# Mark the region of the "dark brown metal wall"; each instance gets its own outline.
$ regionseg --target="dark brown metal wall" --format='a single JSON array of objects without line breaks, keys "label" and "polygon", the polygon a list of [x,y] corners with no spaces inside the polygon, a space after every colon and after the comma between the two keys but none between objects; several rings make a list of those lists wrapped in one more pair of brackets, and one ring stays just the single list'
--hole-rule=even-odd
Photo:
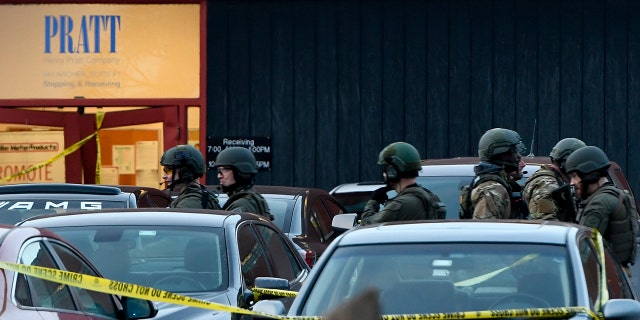
[{"label": "dark brown metal wall", "polygon": [[[444,1],[212,1],[208,3],[208,136],[272,136],[272,171],[259,173],[257,183],[331,188],[339,183],[379,179],[380,171],[376,164],[378,152],[388,143],[401,140],[414,144],[425,158],[475,155],[479,137],[487,129],[499,126],[517,130],[536,155],[546,155],[559,139],[573,136],[604,149],[610,157],[621,165],[636,192],[640,192],[639,173],[640,99],[640,1],[523,1]],[[215,176],[210,174],[209,183],[215,183]]]}]

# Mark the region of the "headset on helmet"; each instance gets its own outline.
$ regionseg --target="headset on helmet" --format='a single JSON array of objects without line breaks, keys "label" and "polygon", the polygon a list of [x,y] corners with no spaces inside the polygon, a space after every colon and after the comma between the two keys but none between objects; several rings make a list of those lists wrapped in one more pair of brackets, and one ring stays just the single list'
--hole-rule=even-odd
[{"label": "headset on helmet", "polygon": [[205,161],[201,152],[191,145],[178,145],[166,151],[162,156],[160,162],[161,165],[176,171],[178,172],[180,180],[187,182],[191,181],[203,176],[205,172]]},{"label": "headset on helmet", "polygon": [[523,154],[527,151],[518,133],[512,130],[501,128],[494,128],[485,132],[479,140],[478,153],[482,161],[492,161],[497,155],[509,152]]},{"label": "headset on helmet", "polygon": [[517,170],[519,166],[520,159],[516,156],[525,154],[526,149],[518,133],[512,130],[501,128],[493,128],[485,132],[480,139],[478,146],[478,153],[480,160],[485,161],[492,162],[510,167]]},{"label": "headset on helmet", "polygon": [[378,164],[383,166],[388,181],[397,181],[403,177],[414,177],[418,175],[418,171],[422,169],[421,160],[419,153],[415,147],[405,142],[395,142],[390,144],[381,151],[379,155]]},{"label": "headset on helmet", "polygon": [[566,161],[570,154],[574,152],[580,148],[587,146],[582,140],[575,138],[564,138],[557,143],[552,149],[549,155],[552,161],[556,163],[560,168],[562,170],[566,172],[565,167]]}]

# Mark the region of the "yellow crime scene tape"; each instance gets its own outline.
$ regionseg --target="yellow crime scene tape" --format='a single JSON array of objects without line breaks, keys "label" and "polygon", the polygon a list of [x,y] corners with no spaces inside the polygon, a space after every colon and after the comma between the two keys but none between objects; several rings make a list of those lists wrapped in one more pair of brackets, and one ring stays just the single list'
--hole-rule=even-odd
[{"label": "yellow crime scene tape", "polygon": [[90,135],[77,142],[49,159],[45,161],[15,173],[2,179],[3,182],[7,182],[15,178],[29,173],[52,163],[78,150],[82,146],[90,140],[95,137],[97,146],[96,180],[96,184],[101,184],[101,170],[100,147],[98,134],[105,116],[104,112],[98,112],[96,115],[96,131]]},{"label": "yellow crime scene tape", "polygon": [[0,267],[4,269],[51,281],[98,292],[149,300],[189,306],[208,309],[235,313],[257,315],[272,318],[277,318],[267,314],[258,313],[247,309],[234,307],[202,300],[162,290],[119,281],[51,268],[4,262],[0,261]]},{"label": "yellow crime scene tape", "polygon": [[596,248],[598,252],[599,259],[603,262],[599,275],[598,283],[599,289],[599,295],[596,300],[594,304],[598,310],[601,310],[603,305],[609,300],[609,296],[605,269],[606,265],[604,264],[605,258],[604,249],[604,245],[602,236],[596,228],[594,228],[594,233],[592,239],[594,241]]},{"label": "yellow crime scene tape", "polygon": [[539,256],[539,254],[528,254],[511,265],[494,271],[486,274],[482,275],[469,279],[457,282],[453,285],[458,286],[471,286],[485,281],[490,279],[503,272]]},{"label": "yellow crime scene tape", "polygon": [[296,297],[298,292],[294,291],[285,290],[277,289],[271,289],[255,287],[251,289],[254,294],[254,302],[256,302],[260,300],[260,296],[263,295],[270,295],[282,297]]},{"label": "yellow crime scene tape", "polygon": [[[98,292],[168,303],[226,312],[259,316],[272,319],[313,320],[326,319],[321,316],[278,316],[206,301],[162,290],[119,281],[51,268],[4,262],[0,261],[0,268],[55,282]],[[497,319],[513,317],[529,317],[533,319],[551,318],[556,319],[565,319],[580,313],[587,314],[594,319],[602,318],[586,307],[566,307],[564,308],[531,308],[460,312],[390,315],[382,315],[381,320],[406,320],[447,319]],[[254,288],[253,291],[262,294],[280,295],[290,297],[294,297],[297,293],[285,290]]]}]

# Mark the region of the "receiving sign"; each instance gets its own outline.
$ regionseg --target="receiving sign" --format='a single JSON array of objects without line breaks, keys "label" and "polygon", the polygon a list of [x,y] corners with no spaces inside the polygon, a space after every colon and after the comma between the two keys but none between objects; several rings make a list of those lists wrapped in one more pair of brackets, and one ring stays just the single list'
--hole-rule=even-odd
[{"label": "receiving sign", "polygon": [[230,147],[244,147],[251,151],[256,159],[259,172],[260,171],[267,171],[271,169],[271,164],[272,156],[271,152],[272,146],[270,137],[209,137],[207,141],[207,151],[206,155],[207,161],[207,169],[213,169],[217,155],[223,150]]}]

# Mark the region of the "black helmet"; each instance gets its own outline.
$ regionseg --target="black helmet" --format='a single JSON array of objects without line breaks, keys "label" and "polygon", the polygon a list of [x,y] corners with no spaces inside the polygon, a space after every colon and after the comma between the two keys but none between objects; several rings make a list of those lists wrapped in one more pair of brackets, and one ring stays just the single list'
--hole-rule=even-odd
[{"label": "black helmet", "polygon": [[252,175],[256,174],[258,170],[256,160],[253,154],[247,148],[241,147],[230,147],[221,151],[216,158],[215,163],[215,167],[226,166],[232,167],[236,169],[240,174],[247,175]]},{"label": "black helmet", "polygon": [[[385,166],[385,170],[387,173],[387,178],[391,180],[401,177],[406,177],[417,176],[417,172],[422,169],[421,160],[419,153],[415,147],[405,142],[394,142],[385,147],[379,154],[378,164]],[[398,172],[396,173],[390,171],[387,167],[391,167]]]},{"label": "black helmet", "polygon": [[[525,153],[526,149],[524,146],[518,133],[512,130],[501,128],[494,128],[485,132],[479,140],[478,153],[481,161],[494,161],[498,155],[509,153],[514,157],[513,161],[516,161],[515,156],[518,152],[521,156]],[[519,163],[515,163],[516,167]]]},{"label": "black helmet", "polygon": [[194,147],[190,145],[178,145],[166,151],[161,157],[160,164],[165,167],[178,171],[180,178],[184,181],[190,181],[203,176],[205,172],[205,162],[202,153]]},{"label": "black helmet", "polygon": [[552,149],[549,155],[552,161],[557,163],[560,168],[564,171],[566,161],[570,154],[578,149],[587,146],[582,140],[575,138],[564,138],[557,143]]},{"label": "black helmet", "polygon": [[599,148],[595,146],[586,146],[576,150],[568,156],[565,165],[565,169],[567,173],[576,172],[582,177],[586,176],[592,173],[598,173],[599,177],[610,165],[610,161],[606,154]]}]

